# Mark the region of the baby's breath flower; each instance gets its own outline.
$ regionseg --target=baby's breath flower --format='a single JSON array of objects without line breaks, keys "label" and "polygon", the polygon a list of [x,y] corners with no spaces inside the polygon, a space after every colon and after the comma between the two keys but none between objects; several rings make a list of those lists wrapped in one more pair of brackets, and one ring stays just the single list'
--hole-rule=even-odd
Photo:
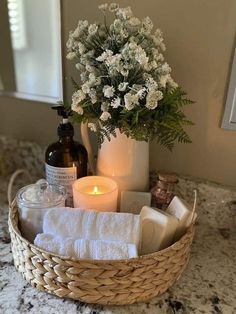
[{"label": "baby's breath flower", "polygon": [[150,18],[148,17],[147,17],[143,19],[141,33],[143,33],[147,35],[150,34],[153,28],[153,24]]},{"label": "baby's breath flower", "polygon": [[117,98],[113,99],[111,103],[111,107],[116,108],[118,108],[121,104],[121,100],[118,96]]},{"label": "baby's breath flower", "polygon": [[153,78],[154,77],[149,76],[146,80],[145,84],[148,89],[149,90],[156,89],[158,88],[158,84],[157,83]]},{"label": "baby's breath flower", "polygon": [[70,60],[74,59],[76,57],[76,53],[74,52],[69,52],[66,56],[67,59]]},{"label": "baby's breath flower", "polygon": [[170,73],[171,71],[171,69],[169,65],[167,65],[169,64],[165,62],[161,67],[162,72],[166,74]]},{"label": "baby's breath flower", "polygon": [[87,71],[89,72],[93,72],[94,71],[94,67],[92,66],[88,63],[87,62],[85,66]]},{"label": "baby's breath flower", "polygon": [[83,72],[81,72],[80,77],[82,82],[83,82],[84,84],[87,79],[87,72],[85,71]]},{"label": "baby's breath flower", "polygon": [[96,86],[102,85],[101,84],[101,78],[100,77],[96,77],[94,84]]},{"label": "baby's breath flower", "polygon": [[137,94],[134,94],[128,93],[126,94],[125,94],[124,98],[125,104],[125,108],[128,110],[132,110],[135,106],[136,105],[139,103],[139,98]]},{"label": "baby's breath flower", "polygon": [[117,10],[119,7],[120,6],[116,3],[111,3],[109,7],[109,11],[112,12],[118,11]]},{"label": "baby's breath flower", "polygon": [[118,85],[118,90],[121,91],[125,91],[128,85],[128,82],[123,82]]},{"label": "baby's breath flower", "polygon": [[83,115],[83,108],[80,106],[76,104],[74,104],[72,103],[71,107],[72,111],[73,111],[79,114],[79,115]]},{"label": "baby's breath flower", "polygon": [[176,89],[178,86],[178,84],[170,77],[169,76],[167,82],[171,89]]},{"label": "baby's breath flower", "polygon": [[104,121],[104,122],[111,118],[111,114],[108,112],[103,112],[100,117],[100,120]]},{"label": "baby's breath flower", "polygon": [[148,62],[149,59],[146,54],[144,50],[140,47],[139,46],[139,50],[138,48],[135,56],[135,59],[141,64],[139,65],[145,66]]},{"label": "baby's breath flower", "polygon": [[94,104],[97,102],[96,90],[93,88],[91,88],[88,94],[89,94],[89,96],[93,105]]},{"label": "baby's breath flower", "polygon": [[96,132],[97,130],[97,129],[95,124],[90,122],[89,124],[88,122],[88,127],[92,132]]},{"label": "baby's breath flower", "polygon": [[123,26],[123,24],[121,20],[119,19],[115,19],[113,23],[114,29],[116,32],[120,32],[120,31]]},{"label": "baby's breath flower", "polygon": [[80,54],[83,54],[86,50],[86,49],[83,43],[79,42],[78,43],[78,49]]},{"label": "baby's breath flower", "polygon": [[166,84],[168,80],[169,76],[169,74],[165,75],[163,75],[159,78],[159,82],[158,82],[161,87],[164,88],[166,87]]},{"label": "baby's breath flower", "polygon": [[88,94],[90,91],[90,86],[91,86],[89,81],[88,81],[84,83],[81,88],[82,88],[82,90],[84,94]]},{"label": "baby's breath flower", "polygon": [[92,71],[89,75],[89,78],[90,84],[95,84],[96,80],[96,77],[94,73]]},{"label": "baby's breath flower", "polygon": [[78,23],[78,27],[81,31],[87,28],[89,24],[87,20],[80,20]]},{"label": "baby's breath flower", "polygon": [[107,102],[102,102],[101,107],[101,109],[103,112],[108,111],[109,105]]},{"label": "baby's breath flower", "polygon": [[156,61],[155,60],[151,62],[150,65],[150,69],[156,69],[158,66]]},{"label": "baby's breath flower", "polygon": [[72,33],[70,30],[69,37],[69,38],[66,44],[66,46],[68,50],[72,49],[72,48],[74,44],[74,38],[72,37]]},{"label": "baby's breath flower", "polygon": [[105,97],[110,98],[114,96],[114,94],[115,90],[113,86],[105,85],[103,88],[103,93]]},{"label": "baby's breath flower", "polygon": [[95,35],[98,29],[98,26],[95,24],[91,24],[88,29],[89,36],[90,35]]},{"label": "baby's breath flower", "polygon": [[77,91],[73,93],[72,98],[72,100],[73,104],[77,104],[81,102],[81,101],[85,99],[86,95],[85,94],[82,90],[77,90]]},{"label": "baby's breath flower", "polygon": [[137,93],[137,94],[139,98],[139,99],[143,99],[145,96],[147,91],[146,88],[141,88]]},{"label": "baby's breath flower", "polygon": [[72,34],[73,38],[76,38],[80,36],[81,32],[82,31],[78,28],[80,27],[77,27]]},{"label": "baby's breath flower", "polygon": [[146,107],[149,109],[154,110],[158,105],[158,101],[162,99],[163,97],[163,93],[161,91],[157,91],[153,90],[155,91],[151,91],[147,94],[146,101]]},{"label": "baby's breath flower", "polygon": [[111,50],[107,49],[105,49],[107,50],[103,52],[100,56],[96,58],[97,61],[102,62],[103,62],[110,59],[113,55],[113,52]]},{"label": "baby's breath flower", "polygon": [[138,18],[134,17],[133,17],[129,19],[129,25],[133,26],[137,26],[141,24],[141,22]]},{"label": "baby's breath flower", "polygon": [[84,66],[79,63],[76,63],[75,68],[76,66],[76,69],[80,71],[84,71],[85,67],[84,69]]},{"label": "baby's breath flower", "polygon": [[119,8],[116,12],[116,16],[121,19],[126,20],[132,17],[133,15],[133,13],[130,7],[125,7],[127,8]]},{"label": "baby's breath flower", "polygon": [[120,72],[125,78],[127,78],[129,74],[129,70],[127,70],[123,68],[122,69],[121,67]]},{"label": "baby's breath flower", "polygon": [[102,4],[98,6],[99,10],[100,10],[104,13],[105,13],[108,7],[108,4],[106,3],[104,4]]}]

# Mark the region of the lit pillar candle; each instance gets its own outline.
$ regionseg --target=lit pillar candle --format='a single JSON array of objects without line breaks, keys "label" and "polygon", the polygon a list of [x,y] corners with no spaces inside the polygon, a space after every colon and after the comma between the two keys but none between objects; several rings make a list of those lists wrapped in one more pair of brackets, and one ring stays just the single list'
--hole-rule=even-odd
[{"label": "lit pillar candle", "polygon": [[76,180],[73,184],[73,193],[74,207],[84,209],[93,209],[99,211],[108,211],[112,212],[116,211],[117,207],[118,186],[117,186],[116,182],[109,178],[100,176],[87,176]]}]

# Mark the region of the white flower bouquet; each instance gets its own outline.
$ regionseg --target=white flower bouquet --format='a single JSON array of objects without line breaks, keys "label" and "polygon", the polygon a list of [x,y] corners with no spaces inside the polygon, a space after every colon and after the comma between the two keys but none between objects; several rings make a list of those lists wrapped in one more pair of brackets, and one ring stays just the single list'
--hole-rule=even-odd
[{"label": "white flower bouquet", "polygon": [[[67,44],[68,53],[67,59],[75,61],[75,67],[80,71],[80,79],[73,79],[75,90],[73,94],[71,107],[75,120],[79,122],[88,122],[88,126],[97,133],[101,143],[106,136],[109,140],[112,133],[115,137],[115,129],[117,128],[133,139],[149,141],[155,138],[162,144],[171,149],[175,140],[182,142],[191,142],[182,126],[193,123],[186,119],[181,106],[191,103],[182,90],[174,81],[171,76],[171,68],[164,59],[163,52],[165,48],[161,31],[157,29],[153,32],[153,24],[148,16],[142,20],[134,17],[130,7],[120,8],[117,3],[99,5],[99,8],[104,16],[104,24],[90,24],[86,21],[79,21],[76,30],[70,32]],[[106,18],[107,12],[114,15],[114,22],[107,26]]]}]

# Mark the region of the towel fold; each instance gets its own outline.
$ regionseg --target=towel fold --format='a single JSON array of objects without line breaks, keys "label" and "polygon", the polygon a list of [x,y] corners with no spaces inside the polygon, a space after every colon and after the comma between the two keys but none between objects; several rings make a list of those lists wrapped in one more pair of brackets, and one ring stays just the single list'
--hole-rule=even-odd
[{"label": "towel fold", "polygon": [[64,256],[86,259],[106,260],[125,259],[137,257],[137,247],[133,244],[128,244],[120,242],[109,241],[95,240],[82,239],[64,238],[50,234],[38,234],[34,240],[34,244],[47,251]]},{"label": "towel fold", "polygon": [[139,246],[140,232],[140,216],[127,213],[101,212],[68,208],[51,208],[44,217],[43,229],[43,233],[56,235],[65,238],[70,237],[74,239],[85,239],[96,240],[115,241],[135,244],[137,248]]}]

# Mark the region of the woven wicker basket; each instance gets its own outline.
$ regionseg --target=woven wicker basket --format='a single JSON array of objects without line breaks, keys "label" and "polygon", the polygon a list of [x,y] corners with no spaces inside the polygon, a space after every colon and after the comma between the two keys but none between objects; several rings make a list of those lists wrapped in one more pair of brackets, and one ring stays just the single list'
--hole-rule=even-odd
[{"label": "woven wicker basket", "polygon": [[47,252],[35,246],[22,237],[18,227],[18,210],[16,206],[11,205],[9,215],[9,227],[12,245],[12,250],[15,267],[32,286],[57,296],[79,300],[87,303],[106,304],[114,304],[119,305],[145,301],[153,297],[163,293],[179,278],[185,267],[189,259],[190,249],[194,233],[194,225],[192,224],[182,238],[171,246],[159,252],[126,260],[112,260],[108,261],[86,260],[79,260],[71,259]]}]

